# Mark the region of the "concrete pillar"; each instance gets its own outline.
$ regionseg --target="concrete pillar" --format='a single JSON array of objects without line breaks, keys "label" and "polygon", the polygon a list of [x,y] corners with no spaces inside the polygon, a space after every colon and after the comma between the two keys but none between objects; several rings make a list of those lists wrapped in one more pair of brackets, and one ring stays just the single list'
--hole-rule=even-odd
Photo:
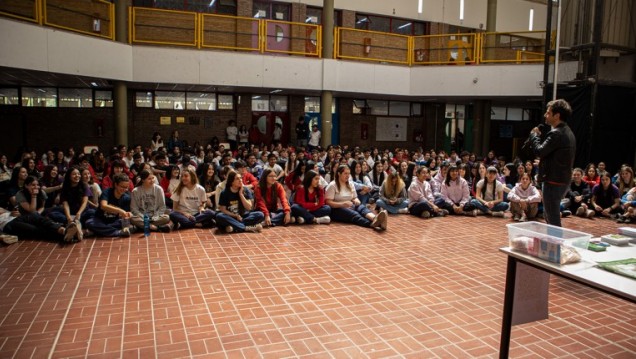
[{"label": "concrete pillar", "polygon": [[[323,29],[322,44],[322,57],[325,59],[333,59],[333,54],[334,38],[333,34],[334,30],[334,0],[323,0],[323,6],[322,25]],[[321,98],[321,146],[326,147],[331,144],[332,122],[332,111],[333,95],[331,91],[322,91]]]},{"label": "concrete pillar", "polygon": [[[114,130],[115,136],[114,141],[117,145],[122,144],[128,146],[128,109],[127,86],[125,82],[119,81],[115,81],[113,85],[113,95],[115,115],[114,124]],[[130,6],[130,0],[115,0],[115,38],[117,42],[127,43],[128,27],[128,21],[127,17],[128,11],[128,6]]]},{"label": "concrete pillar", "polygon": [[[487,13],[486,28],[486,32],[490,33],[492,32],[496,32],[497,6],[497,0],[488,0],[487,5]],[[485,59],[491,60],[495,58],[495,50],[494,48],[495,44],[495,40],[494,36],[490,36],[485,39],[486,52],[485,50]]]}]

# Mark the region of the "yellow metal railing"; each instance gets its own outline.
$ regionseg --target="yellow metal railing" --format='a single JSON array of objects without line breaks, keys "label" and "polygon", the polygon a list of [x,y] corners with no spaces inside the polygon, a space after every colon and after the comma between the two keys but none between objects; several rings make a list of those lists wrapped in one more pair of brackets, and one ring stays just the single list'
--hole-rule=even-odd
[{"label": "yellow metal railing", "polygon": [[261,25],[260,20],[253,18],[206,14],[201,14],[201,32],[199,48],[212,48],[230,50],[255,51],[262,52],[262,42],[260,38],[260,29]]},{"label": "yellow metal railing", "polygon": [[0,2],[0,14],[4,16],[15,18],[32,22],[39,23],[41,17],[40,13],[41,9],[41,4],[40,0],[4,0]]},{"label": "yellow metal railing", "polygon": [[410,59],[411,45],[410,36],[397,34],[338,27],[335,28],[334,45],[334,58],[402,64],[410,65]]},{"label": "yellow metal railing", "polygon": [[523,31],[521,32],[489,33],[481,33],[480,48],[480,63],[515,63],[538,62],[543,61],[543,55],[545,40],[545,31]]},{"label": "yellow metal railing", "polygon": [[78,0],[41,0],[41,7],[42,11],[41,24],[71,31],[114,40],[114,5],[110,2],[102,0],[94,0],[90,1]]},{"label": "yellow metal railing", "polygon": [[433,35],[413,36],[413,48],[411,60],[411,64],[418,65],[457,65],[476,64],[479,60],[479,34],[470,33],[464,34],[449,34]]},{"label": "yellow metal railing", "polygon": [[129,43],[140,43],[164,45],[197,47],[199,43],[200,25],[200,18],[196,12],[181,11],[160,9],[137,7],[129,7]]},{"label": "yellow metal railing", "polygon": [[261,35],[263,35],[263,52],[268,53],[277,53],[306,56],[321,57],[322,28],[319,25],[275,20],[262,20],[263,24]]}]

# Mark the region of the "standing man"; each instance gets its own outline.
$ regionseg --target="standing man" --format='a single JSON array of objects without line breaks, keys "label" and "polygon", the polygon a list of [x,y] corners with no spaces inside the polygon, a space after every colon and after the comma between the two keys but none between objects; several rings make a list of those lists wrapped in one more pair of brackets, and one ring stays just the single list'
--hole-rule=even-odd
[{"label": "standing man", "polygon": [[298,121],[295,128],[297,140],[297,146],[300,147],[307,147],[308,139],[308,128],[305,122],[304,116],[299,116]]},{"label": "standing man", "polygon": [[321,131],[319,131],[317,123],[312,126],[312,130],[310,134],[310,138],[308,144],[309,150],[310,152],[320,146],[321,135]]},{"label": "standing man", "polygon": [[567,122],[572,113],[570,105],[562,98],[548,103],[545,115],[545,123],[551,127],[550,131],[543,135],[537,126],[531,130],[529,141],[531,148],[540,159],[538,181],[542,182],[542,191],[544,211],[544,216],[546,223],[557,226],[561,226],[559,206],[571,182],[573,164],[576,151],[576,139]]}]

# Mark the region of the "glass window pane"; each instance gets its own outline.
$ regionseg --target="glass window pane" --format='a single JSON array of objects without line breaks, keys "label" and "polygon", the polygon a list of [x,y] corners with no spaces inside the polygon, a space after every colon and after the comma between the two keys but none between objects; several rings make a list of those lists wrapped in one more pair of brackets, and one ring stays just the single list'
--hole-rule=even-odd
[{"label": "glass window pane", "polygon": [[145,108],[152,108],[153,106],[153,96],[152,92],[136,92],[136,97],[135,101],[136,107]]},{"label": "glass window pane", "polygon": [[414,24],[413,35],[419,36],[420,35],[427,35],[425,28],[425,26],[423,23],[415,22]]},{"label": "glass window pane", "polygon": [[16,88],[0,88],[0,105],[19,105],[19,98],[18,89]]},{"label": "glass window pane", "polygon": [[185,92],[159,91],[155,91],[155,109],[164,109],[185,110]]},{"label": "glass window pane", "polygon": [[185,95],[187,96],[186,107],[189,110],[207,110],[211,111],[216,110],[216,93],[194,92],[189,92]]},{"label": "glass window pane", "polygon": [[410,104],[409,102],[405,102],[391,101],[390,104],[389,110],[389,115],[398,116],[410,116]]},{"label": "glass window pane", "polygon": [[36,88],[26,87],[22,89],[22,106],[29,107],[57,107],[57,88]]},{"label": "glass window pane", "polygon": [[274,3],[272,6],[272,19],[276,20],[285,21],[289,21],[290,19],[290,8],[289,4],[278,3]]},{"label": "glass window pane", "polygon": [[254,18],[269,19],[270,19],[270,5],[271,4],[262,2],[254,1],[253,4],[253,8],[252,12]]},{"label": "glass window pane", "polygon": [[512,121],[521,121],[523,120],[522,115],[523,117],[523,109],[519,108],[508,108],[507,111],[507,120]]},{"label": "glass window pane", "polygon": [[95,93],[95,107],[113,107],[113,102],[112,91],[108,91],[96,90]]},{"label": "glass window pane", "polygon": [[269,96],[265,96],[255,95],[256,96],[252,96],[252,110],[255,111],[269,111]]},{"label": "glass window pane", "polygon": [[90,89],[75,89],[59,88],[59,107],[67,107],[76,108],[89,107],[93,107],[92,90]]},{"label": "glass window pane", "polygon": [[306,17],[304,21],[305,23],[314,24],[322,24],[322,9],[320,8],[307,7],[306,16]]},{"label": "glass window pane", "polygon": [[320,104],[321,102],[320,97],[305,97],[305,101],[304,112],[320,112]]},{"label": "glass window pane", "polygon": [[494,120],[505,120],[506,118],[506,108],[504,107],[492,107],[491,110],[491,119]]},{"label": "glass window pane", "polygon": [[368,29],[369,23],[369,17],[366,15],[356,15],[356,21],[355,28],[358,29]]},{"label": "glass window pane", "polygon": [[412,107],[411,105],[412,110],[411,110],[412,115],[417,116],[418,116],[422,115],[421,104],[422,103],[412,103]]},{"label": "glass window pane", "polygon": [[288,108],[287,101],[287,97],[285,96],[270,96],[270,108],[272,111],[285,112],[286,112]]},{"label": "glass window pane", "polygon": [[367,102],[370,111],[368,113],[372,115],[388,115],[388,101],[376,100],[367,100]]},{"label": "glass window pane", "polygon": [[232,110],[234,107],[234,99],[233,95],[222,94],[218,94],[218,109],[221,110]]},{"label": "glass window pane", "polygon": [[390,19],[386,17],[373,16],[369,16],[369,30],[377,31],[382,32],[391,32],[390,21]]},{"label": "glass window pane", "polygon": [[217,6],[216,11],[216,13],[236,16],[237,12],[237,9],[236,0],[218,0],[216,6]]},{"label": "glass window pane", "polygon": [[394,33],[406,35],[411,35],[413,31],[413,22],[408,20],[396,19],[392,19],[391,24],[391,32]]}]

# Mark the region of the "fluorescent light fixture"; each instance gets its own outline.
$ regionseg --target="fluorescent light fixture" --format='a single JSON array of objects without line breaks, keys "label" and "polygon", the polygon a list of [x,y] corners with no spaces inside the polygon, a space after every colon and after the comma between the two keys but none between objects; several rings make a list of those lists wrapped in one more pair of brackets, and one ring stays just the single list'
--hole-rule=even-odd
[{"label": "fluorescent light fixture", "polygon": [[262,97],[260,96],[252,96],[252,99],[259,99]]},{"label": "fluorescent light fixture", "polygon": [[91,82],[91,84],[93,87],[97,87],[99,85],[95,82]]},{"label": "fluorescent light fixture", "polygon": [[209,7],[211,7],[215,4],[216,0],[211,0],[211,1],[208,6]]},{"label": "fluorescent light fixture", "polygon": [[460,0],[460,11],[459,18],[460,20],[464,20],[464,0]]},{"label": "fluorescent light fixture", "polygon": [[534,10],[532,9],[530,9],[529,14],[529,24],[528,29],[529,31],[533,31],[533,24]]},{"label": "fluorescent light fixture", "polygon": [[418,12],[420,15],[423,11],[423,0],[418,0]]},{"label": "fluorescent light fixture", "polygon": [[366,18],[363,18],[357,21],[357,24],[364,23],[362,22],[366,22],[368,21],[368,17],[364,17]]},{"label": "fluorescent light fixture", "polygon": [[275,89],[277,90],[273,90],[269,93],[279,93],[283,91],[280,89]]},{"label": "fluorescent light fixture", "polygon": [[403,29],[412,25],[412,23],[410,22],[405,24],[404,24],[398,27],[398,29]]},{"label": "fluorescent light fixture", "polygon": [[46,93],[46,90],[39,88],[37,89],[36,90],[36,91],[44,93]]}]

